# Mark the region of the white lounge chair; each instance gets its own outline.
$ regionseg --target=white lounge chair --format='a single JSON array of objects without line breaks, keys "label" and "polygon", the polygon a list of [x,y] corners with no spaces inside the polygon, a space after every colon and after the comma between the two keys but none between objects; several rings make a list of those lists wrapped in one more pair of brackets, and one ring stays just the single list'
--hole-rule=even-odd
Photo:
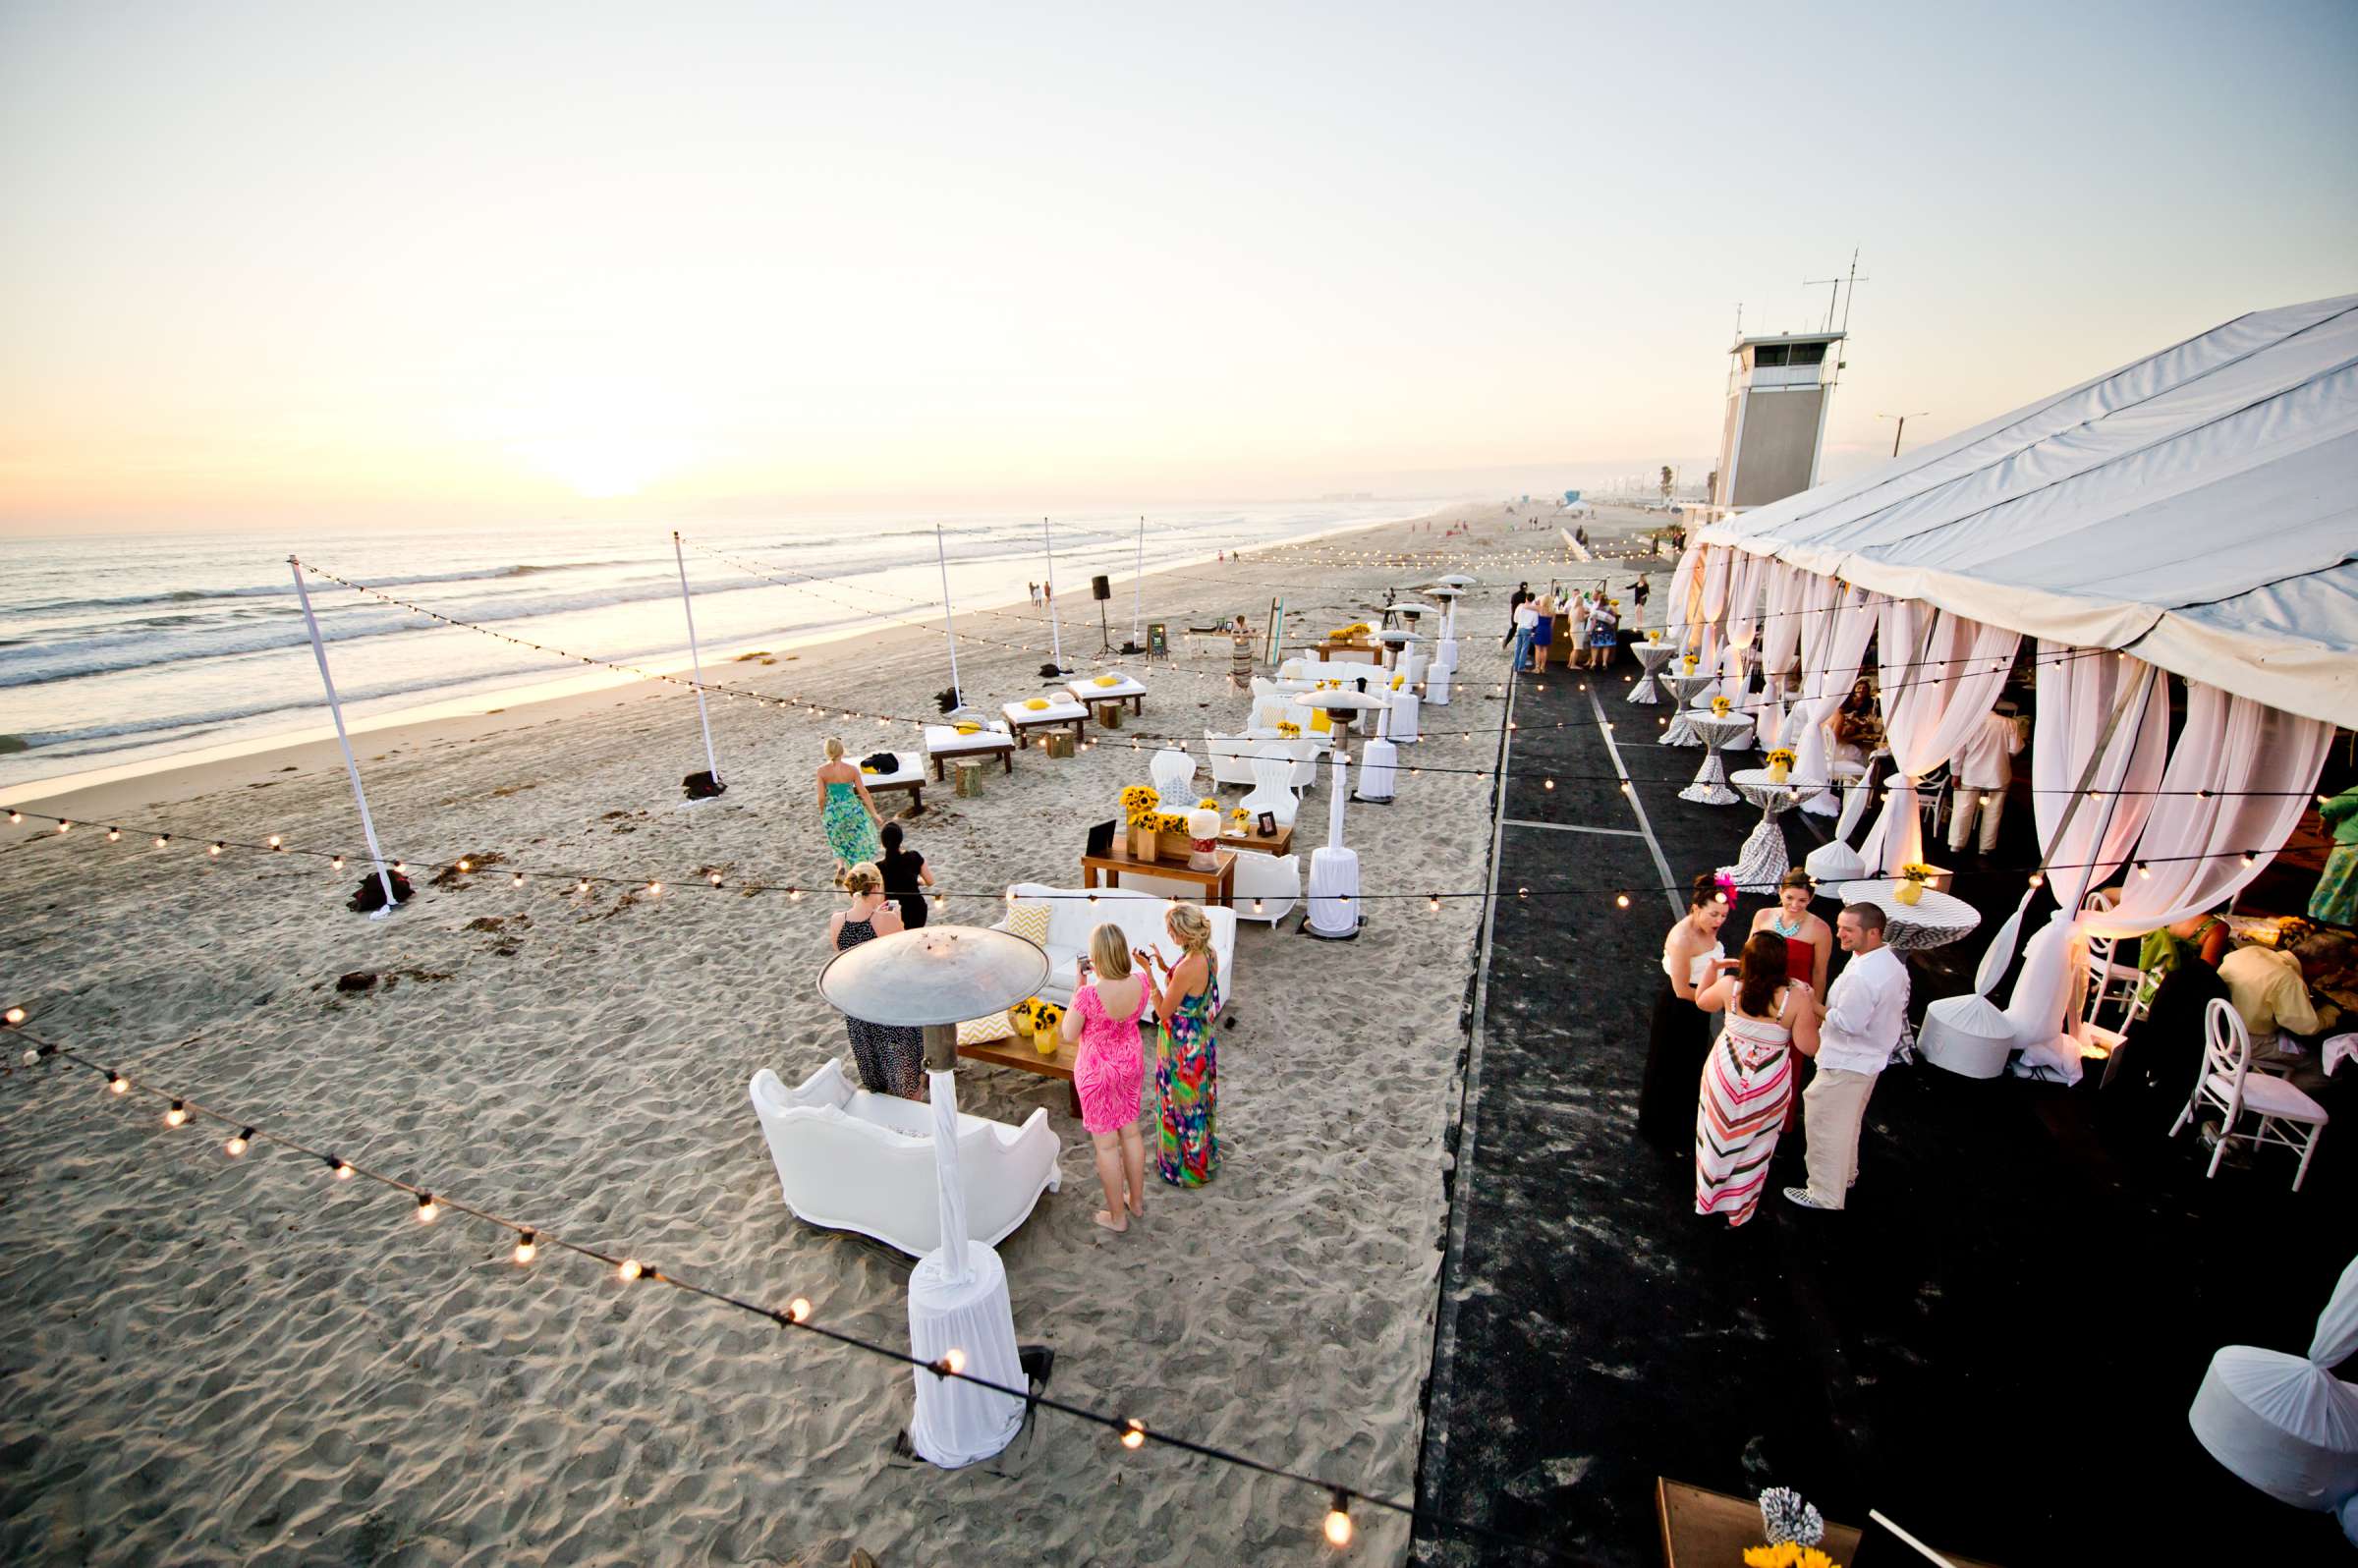
[{"label": "white lounge chair", "polygon": [[1143,699],[1149,689],[1144,683],[1126,671],[1110,670],[1101,672],[1098,676],[1078,676],[1065,683],[1064,689],[1079,700],[1088,703],[1110,700],[1128,701],[1134,713],[1143,714]]},{"label": "white lounge chair", "polygon": [[1050,692],[1038,699],[1046,704],[1037,709],[1029,706],[1027,701],[1011,701],[1002,705],[1002,713],[1019,742],[1027,743],[1032,730],[1064,727],[1072,730],[1077,741],[1083,737],[1088,716],[1088,707],[1061,692]]},{"label": "white lounge chair", "polygon": [[[756,1072],[748,1089],[790,1209],[806,1223],[868,1235],[915,1258],[937,1248],[940,1234],[930,1107],[923,1103],[860,1090],[845,1077],[840,1059],[832,1059],[791,1091],[767,1068]],[[966,1188],[970,1238],[993,1246],[1022,1224],[1043,1192],[1059,1187],[1059,1142],[1044,1108],[1035,1108],[1020,1127],[960,1113],[957,1156]]]},{"label": "white lounge chair", "polygon": [[926,725],[925,732],[926,752],[937,781],[943,780],[945,763],[959,756],[996,756],[1002,760],[1004,771],[1011,773],[1015,742],[1012,730],[1003,722],[993,721],[972,734],[962,734],[952,725]]}]

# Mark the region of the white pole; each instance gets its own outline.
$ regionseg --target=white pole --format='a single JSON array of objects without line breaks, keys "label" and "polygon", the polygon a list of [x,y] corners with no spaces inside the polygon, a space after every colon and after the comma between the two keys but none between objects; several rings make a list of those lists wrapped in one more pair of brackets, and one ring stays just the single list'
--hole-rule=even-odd
[{"label": "white pole", "polygon": [[374,830],[372,819],[352,749],[305,581],[303,568],[298,558],[290,554],[289,563],[340,744],[364,828],[365,835],[384,897],[384,905],[370,918],[385,918],[397,907],[392,884]]},{"label": "white pole", "polygon": [[710,729],[707,704],[701,670],[701,654],[695,627],[680,534],[674,530],[675,560],[678,564],[683,599],[683,608],[691,644],[693,676],[709,774],[715,787],[721,784]]},{"label": "white pole", "polygon": [[1043,539],[1046,550],[1048,591],[1045,595],[1051,628],[1052,642],[1052,655],[1056,668],[1061,672],[1065,667],[1061,656],[1060,626],[1052,595],[1053,576],[1053,562],[1052,539],[1047,519],[1043,517]]},{"label": "white pole", "polygon": [[1143,572],[1144,519],[1142,514],[1139,520],[1137,550],[1137,564],[1134,576],[1134,630],[1132,642],[1134,645],[1144,648],[1143,626]]},{"label": "white pole", "polygon": [[956,706],[962,708],[964,704],[956,658],[954,621],[952,617],[949,581],[946,566],[946,548],[941,526],[937,524],[937,556],[941,572],[946,638],[953,683],[953,700]]}]

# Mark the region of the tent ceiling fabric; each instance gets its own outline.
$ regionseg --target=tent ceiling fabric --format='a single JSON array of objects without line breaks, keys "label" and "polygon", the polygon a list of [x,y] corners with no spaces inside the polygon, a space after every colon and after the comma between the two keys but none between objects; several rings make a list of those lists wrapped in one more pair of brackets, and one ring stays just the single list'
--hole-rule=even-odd
[{"label": "tent ceiling fabric", "polygon": [[2358,728],[2358,294],[2245,315],[2105,375],[1836,484],[1824,485],[1706,528],[1698,541],[1772,556],[1877,592],[1919,599],[1993,625],[2079,645],[2128,649],[2161,667],[2300,715]]}]

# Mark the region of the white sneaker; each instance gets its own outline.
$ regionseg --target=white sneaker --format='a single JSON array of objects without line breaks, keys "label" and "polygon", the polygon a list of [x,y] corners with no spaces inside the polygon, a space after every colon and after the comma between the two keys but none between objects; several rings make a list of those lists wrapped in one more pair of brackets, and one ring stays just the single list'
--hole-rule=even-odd
[{"label": "white sneaker", "polygon": [[1788,1202],[1805,1208],[1826,1211],[1834,1211],[1835,1205],[1817,1201],[1806,1186],[1785,1187],[1782,1194]]}]

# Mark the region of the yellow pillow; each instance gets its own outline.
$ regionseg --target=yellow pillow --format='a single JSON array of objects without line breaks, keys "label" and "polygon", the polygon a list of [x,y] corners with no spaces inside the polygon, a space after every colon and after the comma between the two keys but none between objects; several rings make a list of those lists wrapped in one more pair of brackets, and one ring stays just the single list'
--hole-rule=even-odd
[{"label": "yellow pillow", "polygon": [[864,774],[872,776],[877,774],[877,769],[865,763],[861,765],[860,771]]},{"label": "yellow pillow", "polygon": [[1391,683],[1391,690],[1398,691],[1404,688],[1405,674],[1396,674]]},{"label": "yellow pillow", "polygon": [[1051,915],[1050,907],[1043,902],[1019,902],[1010,907],[1007,919],[1007,929],[1013,934],[1044,947],[1048,939]]},{"label": "yellow pillow", "polygon": [[1095,679],[1095,684],[1099,687],[1110,687],[1120,684],[1119,678],[1111,675],[1101,675]]},{"label": "yellow pillow", "polygon": [[1324,708],[1315,707],[1310,709],[1310,720],[1311,730],[1315,733],[1331,734],[1331,722],[1329,714]]},{"label": "yellow pillow", "polygon": [[1026,700],[1025,705],[1027,709],[1035,711],[1046,710],[1051,704],[1046,699],[1035,698]]},{"label": "yellow pillow", "polygon": [[955,732],[962,736],[970,736],[980,732],[981,726],[977,723],[970,721],[961,721],[954,726]]},{"label": "yellow pillow", "polygon": [[979,1019],[962,1022],[957,1026],[957,1041],[961,1046],[986,1043],[1012,1037],[1015,1032],[1006,1012],[1003,1010]]}]

